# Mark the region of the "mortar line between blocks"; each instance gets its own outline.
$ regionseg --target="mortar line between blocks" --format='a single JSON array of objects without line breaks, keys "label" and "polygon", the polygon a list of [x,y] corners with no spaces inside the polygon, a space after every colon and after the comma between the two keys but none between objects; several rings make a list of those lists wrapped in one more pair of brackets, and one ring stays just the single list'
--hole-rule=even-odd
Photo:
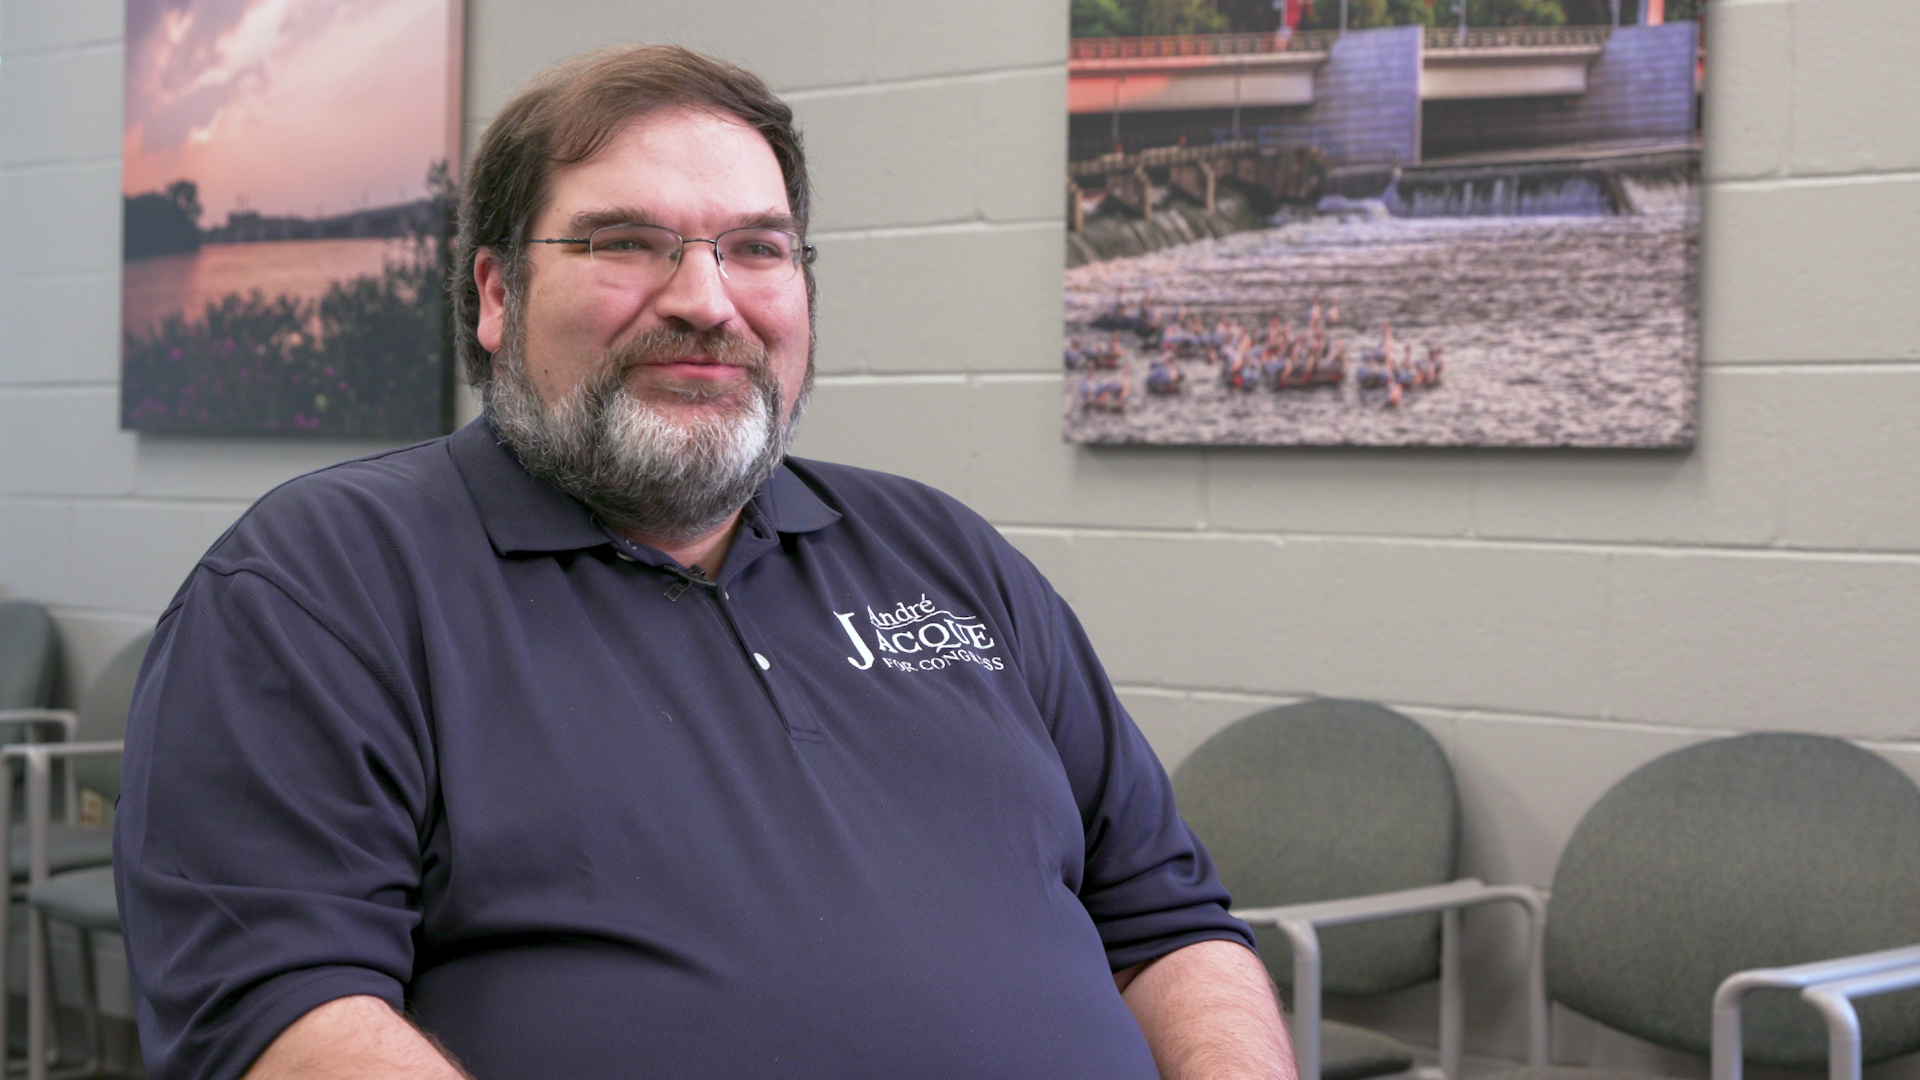
[{"label": "mortar line between blocks", "polygon": [[782,99],[790,103],[832,98],[876,95],[898,90],[915,90],[985,83],[1004,79],[1051,73],[1066,74],[1066,60],[1064,56],[1059,60],[936,75],[871,82],[837,84],[793,90],[778,91]]},{"label": "mortar line between blocks", "polygon": [[1060,380],[1058,376],[1049,372],[992,372],[958,371],[954,372],[917,372],[913,373],[853,372],[833,374],[820,373],[816,377],[816,386],[942,385],[1001,384],[1056,384]]},{"label": "mortar line between blocks", "polygon": [[1703,373],[1719,374],[1724,373],[1748,375],[1759,374],[1806,375],[1829,376],[1839,374],[1876,374],[1892,372],[1920,371],[1920,358],[1890,358],[1886,359],[1803,360],[1774,362],[1758,361],[1715,362],[1702,365]]},{"label": "mortar line between blocks", "polygon": [[124,50],[124,37],[114,37],[56,45],[24,48],[18,51],[0,48],[0,62],[12,62]]},{"label": "mortar line between blocks", "polygon": [[1265,543],[1273,545],[1350,543],[1363,545],[1480,550],[1685,558],[1704,557],[1873,565],[1920,565],[1920,551],[1834,549],[1695,543],[1566,541],[1516,538],[1423,536],[1374,534],[1149,527],[1075,526],[994,521],[994,526],[1004,534],[1059,539],[1137,540]]},{"label": "mortar line between blocks", "polygon": [[829,241],[868,239],[906,239],[929,236],[978,234],[995,234],[1046,229],[1064,229],[1064,217],[1038,217],[990,221],[978,218],[920,225],[880,226],[811,231],[810,240]]},{"label": "mortar line between blocks", "polygon": [[0,164],[0,179],[18,176],[28,176],[60,171],[79,171],[111,166],[117,172],[122,165],[122,157],[117,153],[111,156],[57,159]]},{"label": "mortar line between blocks", "polygon": [[1920,181],[1920,170],[1904,168],[1873,171],[1810,175],[1791,175],[1775,177],[1710,181],[1707,187],[1709,193],[1716,191],[1753,191],[1810,189],[1910,182]]},{"label": "mortar line between blocks", "polygon": [[[1687,725],[1668,725],[1631,720],[1618,720],[1581,714],[1563,714],[1511,711],[1397,700],[1382,700],[1377,703],[1396,710],[1434,714],[1454,721],[1473,720],[1501,723],[1579,728],[1654,734],[1677,734],[1713,737],[1741,734],[1743,730]],[[1276,692],[1272,693],[1156,684],[1114,683],[1116,692],[1147,697],[1240,703],[1255,707],[1311,700],[1319,695]]]}]

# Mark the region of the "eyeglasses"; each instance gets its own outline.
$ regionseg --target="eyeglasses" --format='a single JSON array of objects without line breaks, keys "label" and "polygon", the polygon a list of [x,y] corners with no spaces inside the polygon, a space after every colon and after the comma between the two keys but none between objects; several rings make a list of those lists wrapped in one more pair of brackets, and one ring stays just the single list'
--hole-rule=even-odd
[{"label": "eyeglasses", "polygon": [[673,276],[688,243],[711,243],[721,275],[733,284],[760,287],[780,285],[793,280],[802,265],[813,263],[818,251],[791,231],[765,228],[740,228],[727,230],[710,239],[685,237],[661,225],[619,224],[594,229],[586,238],[529,239],[528,243],[586,245],[596,273],[622,287],[645,288],[661,285]]}]

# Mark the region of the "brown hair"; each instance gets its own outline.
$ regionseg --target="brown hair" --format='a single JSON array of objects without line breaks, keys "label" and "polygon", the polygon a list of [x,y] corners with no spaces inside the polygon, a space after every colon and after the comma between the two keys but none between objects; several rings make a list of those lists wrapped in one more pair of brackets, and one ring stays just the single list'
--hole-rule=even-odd
[{"label": "brown hair", "polygon": [[[800,133],[793,124],[792,111],[751,72],[677,46],[651,45],[594,51],[563,60],[540,74],[499,112],[484,134],[463,183],[451,287],[457,351],[469,382],[482,387],[490,378],[492,357],[478,341],[479,296],[473,273],[478,251],[491,247],[502,257],[510,291],[524,283],[526,232],[545,201],[552,167],[588,160],[631,121],[660,109],[682,107],[732,115],[760,133],[771,147],[785,179],[790,209],[804,234],[809,215],[810,191]],[[810,302],[814,284],[810,265],[804,270]]]}]

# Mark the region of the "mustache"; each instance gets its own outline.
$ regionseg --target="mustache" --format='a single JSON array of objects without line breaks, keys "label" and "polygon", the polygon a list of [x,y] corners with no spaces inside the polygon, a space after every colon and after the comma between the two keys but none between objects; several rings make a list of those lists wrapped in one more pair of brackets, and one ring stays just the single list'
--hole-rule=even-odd
[{"label": "mustache", "polygon": [[629,341],[609,350],[606,360],[607,374],[622,380],[637,367],[673,362],[696,356],[705,356],[724,363],[743,367],[753,374],[764,373],[770,365],[767,350],[757,342],[724,326],[702,331],[681,327],[664,326],[647,330]]}]

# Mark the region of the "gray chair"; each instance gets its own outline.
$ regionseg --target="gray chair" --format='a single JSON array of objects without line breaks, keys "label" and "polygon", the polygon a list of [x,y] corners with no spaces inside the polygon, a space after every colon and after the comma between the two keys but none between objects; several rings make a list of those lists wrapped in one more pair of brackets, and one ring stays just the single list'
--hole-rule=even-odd
[{"label": "gray chair", "polygon": [[[46,1078],[52,1031],[52,1000],[47,965],[46,918],[51,917],[74,924],[81,933],[82,967],[89,1045],[98,1050],[99,1021],[92,980],[92,932],[118,929],[111,870],[111,833],[107,829],[74,824],[77,799],[72,794],[81,785],[110,801],[119,794],[119,760],[135,683],[153,634],[148,630],[124,646],[95,678],[77,714],[74,739],[65,742],[12,745],[0,753],[10,777],[17,762],[24,766],[27,822],[14,852],[28,903],[28,1076],[33,1080]],[[55,794],[64,779],[66,822],[55,822]],[[0,986],[5,986],[7,957],[0,950]],[[6,1030],[6,1000],[0,994],[0,1030]],[[98,1052],[80,1071],[89,1073],[98,1067]],[[0,825],[10,825],[10,810],[0,812]],[[7,933],[8,923],[0,917],[0,940]],[[87,862],[82,855],[97,850],[99,857]]]},{"label": "gray chair", "polygon": [[27,600],[0,600],[0,726],[6,725],[8,710],[44,710],[52,701],[59,660],[58,641],[52,619],[41,605]]},{"label": "gray chair", "polygon": [[[1260,952],[1277,984],[1292,989],[1293,1035],[1301,1077],[1346,1080],[1409,1071],[1415,1063],[1410,1048],[1377,1032],[1321,1020],[1321,994],[1373,995],[1441,978],[1441,1070],[1454,1080],[1459,1078],[1464,1026],[1457,922],[1462,908],[1497,902],[1519,903],[1531,914],[1531,977],[1537,985],[1540,896],[1524,886],[1491,886],[1455,877],[1460,832],[1458,800],[1452,773],[1441,748],[1424,729],[1398,712],[1367,702],[1324,699],[1269,709],[1244,718],[1213,736],[1176,769],[1172,783],[1183,816],[1207,845],[1242,917],[1256,926],[1277,926],[1283,933],[1259,935]],[[1528,1027],[1532,1061],[1546,1061],[1544,1004]]]},{"label": "gray chair", "polygon": [[[0,745],[71,739],[79,722],[74,712],[49,708],[53,698],[59,660],[58,639],[54,623],[44,607],[30,600],[0,600]],[[61,860],[73,866],[93,865],[104,860],[100,852],[89,847],[84,838],[78,842],[80,850],[70,850],[71,844],[61,844]],[[26,838],[23,830],[16,830],[11,855],[13,881],[24,882],[26,871]]]},{"label": "gray chair", "polygon": [[[1920,788],[1882,758],[1836,738],[1768,733],[1710,741],[1664,755],[1621,780],[1586,814],[1570,838],[1555,875],[1545,941],[1547,989],[1555,1001],[1612,1028],[1666,1047],[1713,1057],[1716,1077],[1737,1080],[1742,1060],[1785,1069],[1812,1069],[1829,1061],[1829,1033],[1821,1014],[1791,993],[1804,987],[1829,1010],[1833,1001],[1887,988],[1885,974],[1920,965]],[[1905,993],[1870,1000],[1858,1009],[1865,1042],[1854,1050],[1853,1067],[1920,1049],[1920,995]],[[1509,1080],[1569,1080],[1593,1077],[1592,1070],[1546,1066],[1501,1074]],[[1866,982],[1834,989],[1829,983],[1865,975]]]}]

